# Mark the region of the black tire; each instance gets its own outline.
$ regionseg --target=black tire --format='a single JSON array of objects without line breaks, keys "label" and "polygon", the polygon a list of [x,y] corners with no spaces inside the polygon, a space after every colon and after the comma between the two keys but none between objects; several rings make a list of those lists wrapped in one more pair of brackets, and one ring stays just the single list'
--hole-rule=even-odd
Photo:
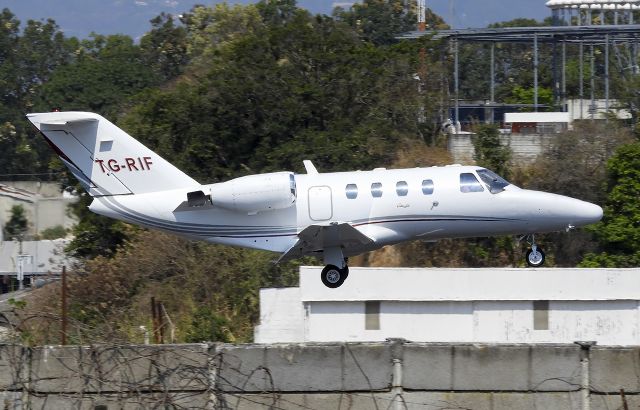
[{"label": "black tire", "polygon": [[535,255],[533,252],[533,249],[529,249],[526,254],[526,262],[529,267],[533,267],[535,268],[543,266],[545,261],[545,254],[542,249],[538,247]]},{"label": "black tire", "polygon": [[343,282],[347,279],[349,274],[349,270],[348,266],[345,265],[345,266],[341,271],[344,276],[343,278]]},{"label": "black tire", "polygon": [[346,276],[343,269],[340,269],[334,265],[328,265],[323,268],[321,275],[321,279],[323,284],[329,288],[337,288],[341,286],[346,278]]}]

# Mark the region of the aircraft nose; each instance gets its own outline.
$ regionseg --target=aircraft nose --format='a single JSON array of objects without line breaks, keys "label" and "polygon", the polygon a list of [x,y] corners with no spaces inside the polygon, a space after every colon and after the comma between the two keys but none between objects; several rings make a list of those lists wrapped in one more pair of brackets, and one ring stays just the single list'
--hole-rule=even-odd
[{"label": "aircraft nose", "polygon": [[568,204],[565,204],[566,208],[570,215],[573,222],[571,225],[576,226],[582,226],[595,223],[602,219],[602,209],[597,205],[577,199],[571,198]]},{"label": "aircraft nose", "polygon": [[574,205],[576,221],[576,225],[586,225],[590,224],[595,223],[601,220],[603,215],[603,209],[599,206],[588,202],[575,200],[578,202]]}]

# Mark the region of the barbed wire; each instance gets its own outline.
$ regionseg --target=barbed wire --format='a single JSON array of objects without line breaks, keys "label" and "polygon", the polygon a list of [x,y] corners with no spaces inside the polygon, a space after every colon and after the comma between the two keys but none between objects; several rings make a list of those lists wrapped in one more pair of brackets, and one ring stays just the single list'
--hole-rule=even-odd
[{"label": "barbed wire", "polygon": [[[45,346],[31,347],[20,342],[17,324],[15,340],[0,346],[0,382],[6,408],[85,408],[89,403],[97,409],[99,405],[157,409],[245,409],[302,410],[349,409],[353,407],[377,409],[395,409],[462,410],[469,409],[469,396],[465,397],[465,393],[500,394],[509,393],[518,394],[541,393],[540,387],[546,382],[561,382],[566,388],[557,387],[554,391],[566,393],[565,400],[576,400],[571,395],[580,390],[578,362],[575,368],[566,370],[564,375],[538,381],[526,391],[475,391],[395,390],[393,381],[377,382],[361,363],[362,357],[348,344],[330,345],[341,347],[340,367],[341,388],[323,390],[313,385],[313,373],[298,381],[290,374],[283,383],[267,364],[267,346],[249,345],[243,348],[257,350],[255,363],[243,361],[242,347],[209,343],[174,345],[137,345],[116,341],[107,343],[69,346]],[[352,362],[362,390],[348,391],[344,383],[346,357]],[[617,395],[590,386],[590,393],[611,396]],[[281,355],[299,353],[286,350],[288,345],[274,347]],[[55,315],[42,313],[38,318],[50,321],[59,320]],[[86,332],[88,325],[71,321],[72,325]],[[22,316],[23,321],[35,320],[39,315]],[[414,393],[431,393],[424,398]],[[389,373],[393,373],[393,364],[389,363]],[[638,391],[626,394],[638,396]],[[285,359],[292,361],[294,356]]]}]

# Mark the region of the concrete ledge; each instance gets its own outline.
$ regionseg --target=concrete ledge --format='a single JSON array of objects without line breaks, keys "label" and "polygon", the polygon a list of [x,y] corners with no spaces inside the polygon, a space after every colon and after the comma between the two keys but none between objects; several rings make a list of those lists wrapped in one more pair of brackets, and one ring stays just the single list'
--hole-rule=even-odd
[{"label": "concrete ledge", "polygon": [[30,401],[30,407],[24,407],[35,410],[65,409],[88,410],[94,410],[100,406],[105,406],[109,410],[169,409],[197,409],[214,408],[213,406],[207,407],[208,403],[212,403],[211,398],[206,394],[198,392],[162,394],[137,393],[129,392],[129,394],[113,394],[61,395],[31,396]]},{"label": "concrete ledge", "polygon": [[[313,409],[320,410],[351,409],[349,410],[394,409],[397,402],[401,408],[408,410],[447,410],[462,409],[485,410],[533,410],[548,409],[581,410],[578,393],[563,393],[559,392],[541,393],[509,393],[447,392],[405,392],[401,397],[388,393],[348,393],[284,394],[257,394],[223,395],[220,402],[222,409],[226,407],[241,410],[254,410],[270,408],[285,410]],[[593,410],[600,410],[600,407],[592,407]]]}]

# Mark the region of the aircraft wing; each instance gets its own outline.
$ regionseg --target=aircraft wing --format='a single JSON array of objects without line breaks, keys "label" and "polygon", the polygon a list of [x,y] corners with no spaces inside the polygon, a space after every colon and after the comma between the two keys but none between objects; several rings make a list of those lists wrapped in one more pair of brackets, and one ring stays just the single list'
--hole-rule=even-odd
[{"label": "aircraft wing", "polygon": [[328,225],[309,225],[298,234],[298,240],[291,248],[281,255],[277,262],[284,261],[297,258],[313,252],[317,252],[329,247],[335,247],[339,246],[345,249],[352,247],[358,247],[369,244],[373,242],[371,238],[365,235],[348,223],[341,223],[335,222]]}]

